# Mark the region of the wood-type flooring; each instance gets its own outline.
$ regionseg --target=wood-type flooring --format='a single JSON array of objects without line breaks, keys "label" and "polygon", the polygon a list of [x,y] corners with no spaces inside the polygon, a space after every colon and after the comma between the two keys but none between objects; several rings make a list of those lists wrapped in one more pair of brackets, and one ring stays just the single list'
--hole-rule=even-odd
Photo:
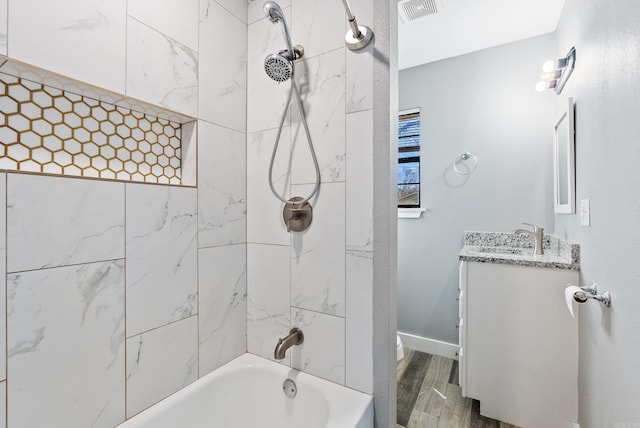
[{"label": "wood-type flooring", "polygon": [[480,403],[476,400],[462,397],[458,377],[458,362],[454,360],[407,349],[405,349],[405,358],[398,363],[397,370],[398,393],[397,412],[397,428],[518,428],[513,425],[484,417],[480,415]]}]

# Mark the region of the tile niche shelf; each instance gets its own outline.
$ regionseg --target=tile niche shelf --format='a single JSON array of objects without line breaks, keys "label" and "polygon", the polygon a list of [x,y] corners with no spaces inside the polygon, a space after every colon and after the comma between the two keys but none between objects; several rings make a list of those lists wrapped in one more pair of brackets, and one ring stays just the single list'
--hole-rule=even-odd
[{"label": "tile niche shelf", "polygon": [[194,186],[196,181],[188,178],[196,175],[186,170],[196,170],[189,152],[195,149],[195,119],[133,100],[18,63],[6,62],[0,68],[0,170],[16,171],[147,183]]}]

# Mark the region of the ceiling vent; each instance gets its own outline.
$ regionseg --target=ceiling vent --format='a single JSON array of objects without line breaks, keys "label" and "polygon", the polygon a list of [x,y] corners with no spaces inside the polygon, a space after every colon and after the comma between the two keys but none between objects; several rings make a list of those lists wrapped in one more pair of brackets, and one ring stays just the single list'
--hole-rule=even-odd
[{"label": "ceiling vent", "polygon": [[438,12],[438,8],[435,0],[400,0],[398,4],[399,8],[399,14],[403,22],[409,22]]}]

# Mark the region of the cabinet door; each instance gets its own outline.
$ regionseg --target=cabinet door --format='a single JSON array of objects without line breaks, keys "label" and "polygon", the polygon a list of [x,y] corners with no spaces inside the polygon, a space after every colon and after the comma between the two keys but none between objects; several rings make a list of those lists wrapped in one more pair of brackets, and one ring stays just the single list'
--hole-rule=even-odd
[{"label": "cabinet door", "polygon": [[458,299],[459,307],[459,344],[458,359],[459,363],[458,370],[459,381],[461,388],[463,397],[467,396],[466,386],[467,382],[466,373],[465,355],[466,337],[465,319],[466,303],[467,272],[467,262],[460,262],[459,273],[459,295]]},{"label": "cabinet door", "polygon": [[577,323],[568,313],[564,300],[564,288],[568,282],[577,281],[577,272],[565,270],[468,262],[465,298],[464,329],[466,333],[464,349],[466,394],[481,401],[481,414],[523,427],[570,427],[577,417]]}]

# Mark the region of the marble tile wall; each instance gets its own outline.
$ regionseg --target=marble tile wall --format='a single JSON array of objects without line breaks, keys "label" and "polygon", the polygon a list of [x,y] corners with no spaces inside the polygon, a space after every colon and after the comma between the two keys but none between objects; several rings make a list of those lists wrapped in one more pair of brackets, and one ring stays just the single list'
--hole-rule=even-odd
[{"label": "marble tile wall", "polygon": [[[341,48],[324,54],[301,61],[296,64],[296,82],[300,88],[308,124],[313,140],[321,172],[322,182],[345,182],[345,49]],[[293,149],[292,184],[314,183],[315,179],[315,170],[309,167],[312,163],[305,132],[301,122],[298,109],[295,105],[291,113],[292,126],[292,143]]]},{"label": "marble tile wall", "polygon": [[129,16],[127,23],[127,55],[126,94],[131,97],[147,101],[190,116],[196,116],[197,112],[198,66],[198,59],[197,52],[190,48]]},{"label": "marble tile wall", "polygon": [[[1,383],[0,381],[0,421],[6,421],[6,416],[7,412],[6,405],[6,381],[2,381]],[[0,423],[1,426],[6,426],[6,422],[2,422],[4,423]]]},{"label": "marble tile wall", "polygon": [[45,69],[122,94],[125,94],[126,26],[126,0],[105,1],[101,0],[55,0],[43,2],[39,0],[8,0],[8,56],[13,59]]},{"label": "marble tile wall", "polygon": [[0,3],[0,55],[7,56],[7,0],[2,0]]},{"label": "marble tile wall", "polygon": [[7,246],[10,250],[7,254],[7,272],[17,272],[80,264],[98,261],[124,258],[124,183],[118,183],[31,175],[9,174],[7,181]]},{"label": "marble tile wall", "polygon": [[[247,234],[249,242],[266,244],[289,245],[291,237],[283,226],[282,215],[282,203],[274,197],[270,190],[268,180],[269,164],[277,131],[276,129],[268,129],[263,131],[252,132],[247,135]],[[290,127],[284,127],[281,134],[278,152],[275,159],[272,175],[274,187],[282,195],[288,195],[290,183],[289,171],[291,154]]]},{"label": "marble tile wall", "polygon": [[198,188],[199,223],[198,244],[200,248],[215,246],[236,244],[246,242],[246,230],[247,226],[246,211],[246,134],[204,121],[200,121],[198,169],[199,175]]},{"label": "marble tile wall", "polygon": [[198,19],[198,13],[199,7],[198,0],[128,0],[127,5],[127,12],[129,16],[143,23],[194,51],[198,51],[198,26],[194,25]]},{"label": "marble tile wall", "polygon": [[[8,426],[113,426],[124,419],[124,322],[124,261],[116,260],[7,274],[8,313],[7,320],[8,342]],[[38,412],[33,411],[32,403],[37,403]]]},{"label": "marble tile wall", "polygon": [[[282,363],[366,392],[372,392],[371,346],[372,216],[368,187],[361,195],[358,187],[373,176],[370,158],[372,89],[371,73],[372,51],[355,54],[344,49],[345,21],[341,3],[328,5],[318,0],[280,1],[294,31],[294,41],[307,47],[306,58],[298,63],[297,75],[322,167],[322,188],[314,202],[317,216],[309,232],[291,236],[281,220],[281,203],[271,196],[266,179],[269,157],[289,86],[271,81],[263,72],[264,57],[285,47],[280,28],[262,17],[262,1],[204,0],[189,0],[177,16],[171,12],[177,0],[84,1],[62,0],[47,1],[42,16],[31,17],[35,0],[9,0],[9,57],[197,118],[198,148],[188,155],[197,162],[197,186],[191,189],[0,173],[8,192],[0,200],[7,205],[7,372],[0,381],[0,413],[6,386],[9,426],[44,426],[54,419],[61,426],[111,427],[246,350],[269,358],[277,339],[297,325],[305,331],[305,344],[292,350]],[[287,114],[274,174],[277,189],[288,195],[308,192],[313,178],[298,113]],[[41,420],[32,410],[34,399],[56,388],[54,399],[43,408]],[[89,346],[97,351],[78,373],[72,369]],[[30,399],[37,373],[51,373]],[[110,45],[82,55],[95,38]],[[371,5],[358,0],[358,16],[369,17]],[[70,379],[73,387],[62,386],[61,379]],[[51,33],[48,40],[38,29]]]},{"label": "marble tile wall", "polygon": [[[290,294],[290,247],[286,245],[249,244],[247,250],[247,258],[250,263],[247,280],[247,293],[248,297],[247,308],[247,345],[250,352],[265,358],[273,359],[275,343],[273,340],[287,333],[291,327]],[[291,353],[287,353],[284,363],[289,365]]]},{"label": "marble tile wall", "polygon": [[[162,328],[154,329],[126,339],[127,354],[126,361],[127,391],[127,417],[131,417],[151,405],[194,381],[198,378],[198,341],[197,316],[191,316]],[[167,343],[172,343],[171,347],[167,347]]]},{"label": "marble tile wall", "polygon": [[[0,288],[0,426],[5,428],[6,414],[6,377],[6,285],[6,281],[2,281]],[[2,227],[0,231],[0,278],[6,278],[6,228]],[[2,173],[0,176],[0,200],[6,201],[6,174]],[[0,225],[6,225],[6,211],[0,209]]]},{"label": "marble tile wall", "polygon": [[348,315],[345,328],[346,346],[346,384],[353,388],[370,393],[373,389],[373,362],[372,358],[373,350],[372,344],[373,332],[371,327],[373,300],[371,289],[373,265],[373,253],[369,251],[347,251],[346,264],[346,280],[348,285],[346,296],[346,311]]},{"label": "marble tile wall", "polygon": [[[304,45],[305,57],[296,63],[296,81],[299,86],[321,170],[322,183],[319,195],[312,200],[314,218],[310,229],[302,233],[288,233],[281,217],[282,204],[270,193],[267,180],[269,160],[290,84],[272,82],[264,73],[263,62],[266,55],[285,48],[281,27],[270,22],[262,13],[262,2],[249,0],[248,15],[247,192],[247,271],[247,344],[249,352],[271,358],[277,339],[287,334],[291,327],[299,326],[305,333],[305,344],[293,348],[283,363],[333,381],[367,392],[372,392],[372,327],[373,237],[372,233],[373,131],[373,52],[371,48],[359,53],[348,52],[343,43],[346,26],[342,4],[311,0],[279,1],[292,30],[293,43]],[[315,177],[297,106],[294,102],[286,117],[273,174],[276,189],[287,196],[305,195],[311,190]],[[356,1],[353,6],[359,18],[372,22],[372,5],[366,1]]]},{"label": "marble tile wall", "polygon": [[[1,175],[2,202],[6,208],[6,231],[7,289],[7,374],[9,426],[45,426],[55,420],[54,426],[98,426],[111,427],[196,379],[198,375],[197,269],[197,189],[151,185],[141,185],[10,173]],[[32,402],[41,403],[39,413],[31,410]],[[237,334],[244,338],[244,327]]]},{"label": "marble tile wall", "polygon": [[[346,56],[346,65],[348,72],[346,75],[346,109],[347,113],[351,113],[364,110],[371,110],[373,107],[373,89],[374,79],[373,75],[374,57],[374,44],[371,44],[357,54]],[[349,3],[360,25],[373,26],[374,18],[373,8],[370,0],[351,0]],[[344,29],[347,30],[348,26]]]},{"label": "marble tile wall", "polygon": [[[324,182],[322,186],[320,197],[314,200],[314,214],[313,225],[303,234],[291,234],[291,302],[293,306],[331,315],[345,317],[345,183]],[[292,185],[292,193],[296,195],[308,195],[312,190],[313,185]]]},{"label": "marble tile wall", "polygon": [[324,53],[339,49],[343,52],[344,40],[345,13],[341,4],[335,4],[327,5],[327,2],[323,0],[292,0],[292,18],[291,23],[293,43],[302,43],[305,47],[305,55],[308,59]]},{"label": "marble tile wall", "polygon": [[[0,362],[0,383],[6,378],[9,426],[92,426],[112,427],[244,352],[246,347],[246,247],[244,243],[198,249],[197,209],[198,189],[9,173],[0,175],[0,223],[7,226],[0,229],[0,272],[6,276],[7,304],[0,304],[0,310],[7,308],[7,315],[0,314],[0,334],[7,333],[7,363]],[[39,413],[31,411],[33,402],[42,403]]]},{"label": "marble tile wall", "polygon": [[97,0],[55,0],[44,2],[37,0],[4,0],[0,5],[0,55],[98,87],[128,97],[129,101],[138,100],[165,108],[187,116],[196,117],[198,112],[199,22],[199,0],[178,1],[120,0],[111,1]]},{"label": "marble tile wall", "polygon": [[[373,333],[371,325],[373,314],[373,298],[371,286],[373,281],[373,155],[373,118],[371,108],[346,114],[346,167],[347,171],[346,190],[346,221],[347,225],[346,236],[346,313],[348,314],[346,322],[346,384],[361,391],[369,392],[373,390],[373,371],[372,348]],[[371,99],[370,94],[362,100]],[[347,95],[353,93],[348,90]],[[347,88],[353,88],[347,84]]]},{"label": "marble tile wall", "polygon": [[247,294],[246,265],[246,244],[202,248],[199,253],[199,301],[200,305],[199,320],[200,372],[207,373],[219,367],[246,351],[246,335],[247,311],[246,298]]},{"label": "marble tile wall", "polygon": [[[125,96],[132,105],[138,99],[196,119],[184,127],[183,161],[193,166],[184,177],[191,188],[0,172],[0,268],[1,282],[0,325],[0,348],[0,428],[27,426],[87,426],[111,428],[246,351],[247,296],[246,231],[246,74],[247,6],[245,2],[194,0],[38,1],[0,0],[0,54]],[[10,46],[3,45],[7,9]],[[219,62],[222,53],[228,61]]]},{"label": "marble tile wall", "polygon": [[226,0],[220,0],[216,3],[218,3],[235,16],[241,21],[246,24],[247,23],[248,7],[248,1]]},{"label": "marble tile wall", "polygon": [[203,376],[246,351],[247,331],[247,187],[246,107],[247,103],[247,5],[245,1],[229,0],[199,0],[198,31],[199,36],[198,135],[198,234],[199,314],[198,318],[199,374]]},{"label": "marble tile wall", "polygon": [[292,351],[290,356],[292,368],[293,367],[340,384],[345,384],[345,318],[302,309],[292,306],[291,311],[292,325],[300,328],[304,332],[305,340],[300,347]]},{"label": "marble tile wall", "polygon": [[[200,48],[199,75],[201,76],[199,88],[199,118],[241,132],[246,132],[247,66],[247,25],[236,13],[240,14],[236,9],[223,7],[241,5],[242,1],[234,1],[218,2],[211,0],[200,0]],[[246,16],[246,5],[244,11]]]},{"label": "marble tile wall", "polygon": [[127,185],[126,196],[127,213],[126,217],[127,299],[127,336],[135,335],[194,315],[197,311],[197,195],[195,189],[140,185]]}]

